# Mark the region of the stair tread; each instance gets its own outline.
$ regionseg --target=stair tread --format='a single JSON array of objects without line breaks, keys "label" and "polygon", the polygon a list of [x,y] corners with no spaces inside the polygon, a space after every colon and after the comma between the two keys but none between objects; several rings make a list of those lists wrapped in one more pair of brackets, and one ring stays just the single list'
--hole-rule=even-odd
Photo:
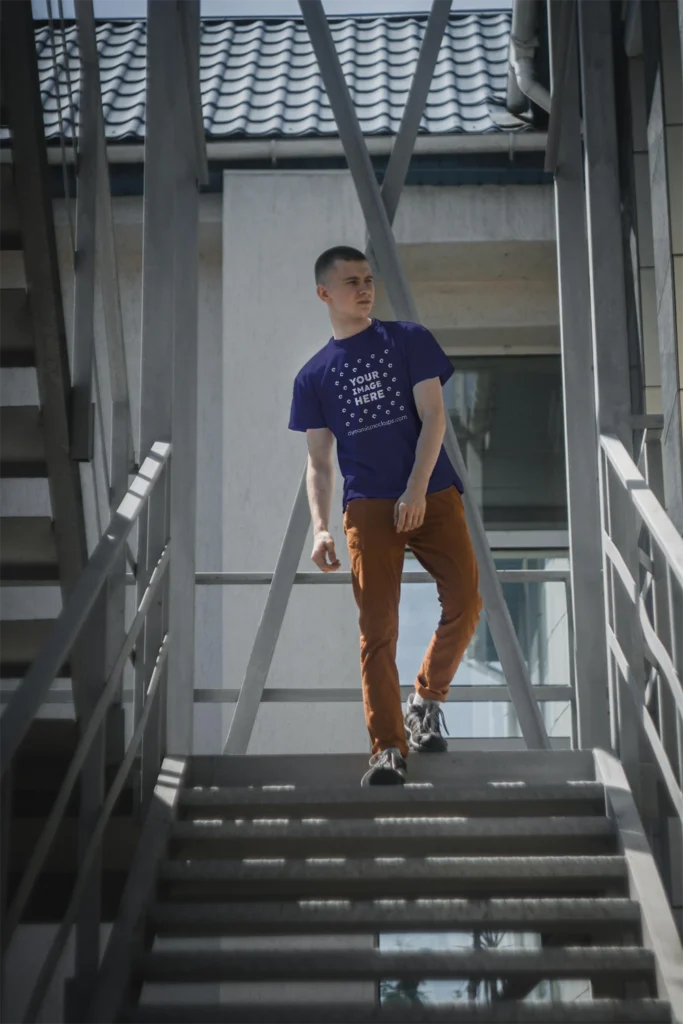
[{"label": "stair tread", "polygon": [[59,579],[59,570],[56,543],[51,518],[38,516],[2,517],[0,537],[0,579],[7,581],[38,581]]},{"label": "stair tread", "polygon": [[319,1004],[313,1003],[241,1004],[148,1004],[128,1009],[121,1018],[130,1024],[234,1024],[322,1024],[408,1024],[615,1024],[666,1024],[672,1020],[668,1002],[651,999],[637,1000],[598,999],[589,1001],[554,1002],[548,1001],[488,1004],[465,1002],[446,1005],[368,1007],[349,1003]]},{"label": "stair tread", "polygon": [[429,979],[463,978],[468,976],[493,978],[531,976],[561,978],[584,978],[607,974],[650,975],[654,968],[654,956],[650,950],[638,947],[571,946],[539,949],[468,949],[383,951],[378,949],[350,950],[346,949],[293,951],[197,951],[151,952],[140,955],[135,961],[135,971],[148,982],[164,981],[174,983],[206,981],[355,980],[377,980],[382,978]]},{"label": "stair tread", "polygon": [[393,855],[464,854],[496,854],[504,842],[507,855],[604,852],[615,847],[615,825],[608,819],[595,816],[579,817],[537,818],[523,818],[452,818],[348,819],[290,821],[262,820],[257,822],[181,821],[173,825],[172,838],[179,855],[197,857],[269,855],[296,856],[338,856],[346,852],[353,856],[374,856],[377,852],[390,850]]},{"label": "stair tread", "polygon": [[37,406],[8,406],[0,408],[0,473],[5,477],[39,477],[47,475],[45,449],[40,410]]},{"label": "stair tread", "polygon": [[626,867],[623,857],[613,855],[577,856],[551,856],[391,858],[373,858],[292,860],[278,859],[245,861],[200,859],[162,862],[159,878],[170,885],[173,899],[205,894],[208,885],[214,898],[260,899],[358,897],[391,898],[502,895],[565,895],[567,891],[585,895],[596,893],[621,895],[626,883]]},{"label": "stair tread", "polygon": [[[0,677],[14,679],[23,677],[41,648],[54,625],[55,619],[33,619],[29,620],[0,620]],[[67,662],[58,672],[58,676],[63,678],[69,676],[69,667]]]},{"label": "stair tread", "polygon": [[[474,782],[533,782],[540,777],[548,782],[595,781],[595,769],[592,752],[587,750],[541,750],[491,751],[478,750],[458,751],[450,750],[436,756],[416,756],[408,759],[408,776],[410,783],[468,786]],[[188,785],[255,787],[270,785],[304,787],[308,789],[335,788],[357,784],[367,769],[367,754],[345,754],[229,755],[194,755],[190,761]]]},{"label": "stair tread", "polygon": [[31,326],[30,322],[27,292],[24,288],[0,288],[0,367],[23,367],[35,365],[35,353]]},{"label": "stair tread", "polygon": [[151,909],[150,920],[161,934],[306,934],[387,928],[398,930],[408,928],[438,930],[457,927],[466,930],[474,926],[539,929],[545,925],[601,928],[640,927],[640,910],[637,902],[624,898],[595,898],[457,900],[429,899],[405,901],[384,900],[287,902],[217,903],[158,903]]},{"label": "stair tread", "polygon": [[432,814],[455,816],[489,815],[514,817],[533,814],[585,813],[588,805],[598,814],[604,814],[605,806],[604,786],[596,782],[533,784],[514,786],[488,784],[483,782],[429,786],[382,787],[362,789],[358,783],[324,790],[314,787],[299,787],[287,789],[236,787],[199,787],[184,789],[180,795],[181,811],[188,812],[220,808],[236,818],[274,817],[286,815],[290,817],[374,817],[381,810],[400,815],[410,815],[417,805]]}]

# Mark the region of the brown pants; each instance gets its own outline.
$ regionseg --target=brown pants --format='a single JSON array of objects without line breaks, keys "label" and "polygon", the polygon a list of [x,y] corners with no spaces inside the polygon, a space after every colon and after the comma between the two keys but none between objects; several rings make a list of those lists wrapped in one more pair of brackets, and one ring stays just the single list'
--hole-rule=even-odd
[{"label": "brown pants", "polygon": [[408,753],[396,661],[401,578],[406,546],[435,580],[443,613],[416,679],[416,691],[427,700],[445,701],[453,677],[476,627],[482,605],[478,590],[478,570],[465,519],[462,497],[454,486],[445,490],[428,494],[425,521],[419,529],[398,534],[393,521],[394,499],[354,499],[347,505],[344,522],[351,562],[353,589],[359,612],[362,687],[366,721],[374,754],[388,747],[398,747],[405,757]]}]

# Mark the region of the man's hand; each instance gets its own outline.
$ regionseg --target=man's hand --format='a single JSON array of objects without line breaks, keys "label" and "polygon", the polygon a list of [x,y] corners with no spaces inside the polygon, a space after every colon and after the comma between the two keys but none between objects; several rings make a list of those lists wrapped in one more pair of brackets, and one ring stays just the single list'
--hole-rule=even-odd
[{"label": "man's hand", "polygon": [[338,570],[342,566],[336,555],[334,541],[330,533],[326,531],[319,531],[314,536],[314,543],[312,555],[312,560],[322,572],[333,572]]},{"label": "man's hand", "polygon": [[423,524],[426,511],[426,492],[413,486],[409,485],[404,493],[397,501],[394,508],[394,521],[397,533],[410,531],[418,528]]}]

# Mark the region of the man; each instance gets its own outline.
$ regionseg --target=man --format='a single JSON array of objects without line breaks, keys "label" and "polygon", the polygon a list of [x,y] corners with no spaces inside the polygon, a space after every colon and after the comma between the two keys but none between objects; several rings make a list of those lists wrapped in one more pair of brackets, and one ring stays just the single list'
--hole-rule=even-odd
[{"label": "man", "polygon": [[[315,263],[317,294],[328,308],[333,334],[328,344],[307,362],[295,379],[289,427],[307,434],[308,452],[307,488],[314,533],[312,560],[325,573],[341,568],[329,527],[334,480],[333,445],[336,438],[339,464],[344,481],[344,528],[350,554],[353,590],[360,611],[362,696],[373,755],[361,785],[404,784],[408,751],[445,751],[448,745],[441,734],[442,706],[453,677],[475,629],[481,608],[477,567],[464,516],[461,484],[442,445],[446,423],[442,387],[454,371],[430,331],[416,324],[371,319],[375,290],[371,268],[362,251],[340,245],[324,252]],[[400,584],[406,546],[436,581],[442,614],[403,714],[396,662]]]}]

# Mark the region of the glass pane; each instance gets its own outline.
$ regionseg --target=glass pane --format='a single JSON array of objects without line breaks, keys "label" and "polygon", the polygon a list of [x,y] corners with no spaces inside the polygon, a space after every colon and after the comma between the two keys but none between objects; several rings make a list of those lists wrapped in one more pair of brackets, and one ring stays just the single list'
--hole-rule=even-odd
[{"label": "glass pane", "polygon": [[455,373],[444,389],[446,404],[462,449],[475,497],[483,511],[484,522],[488,529],[565,529],[567,523],[561,366],[559,356],[473,357],[452,357]]}]

